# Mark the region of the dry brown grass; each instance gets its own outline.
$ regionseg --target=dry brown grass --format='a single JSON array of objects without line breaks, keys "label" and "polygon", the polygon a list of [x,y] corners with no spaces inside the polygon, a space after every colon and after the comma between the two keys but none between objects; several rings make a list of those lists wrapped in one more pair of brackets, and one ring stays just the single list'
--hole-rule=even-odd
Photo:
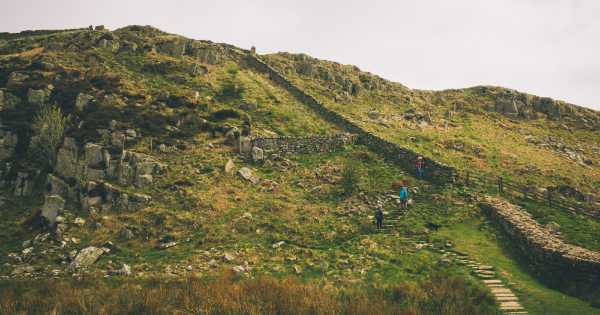
[{"label": "dry brown grass", "polygon": [[70,280],[50,280],[4,283],[0,284],[0,314],[7,314],[249,314],[437,314],[495,314],[492,299],[484,292],[468,286],[461,279],[437,277],[419,284],[405,284],[389,289],[326,289],[314,284],[306,284],[294,279],[261,278],[254,280],[236,280],[233,275],[227,274],[210,281],[194,278],[169,282],[154,280],[144,282],[120,281],[116,283],[98,279]]}]

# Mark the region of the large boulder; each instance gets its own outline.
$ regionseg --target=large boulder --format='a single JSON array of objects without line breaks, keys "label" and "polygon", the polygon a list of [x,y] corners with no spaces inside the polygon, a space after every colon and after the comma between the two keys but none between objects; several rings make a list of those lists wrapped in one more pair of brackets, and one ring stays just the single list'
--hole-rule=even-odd
[{"label": "large boulder", "polygon": [[45,218],[50,226],[54,226],[56,219],[59,214],[64,208],[65,204],[65,200],[61,196],[55,195],[47,195],[44,202],[41,215]]},{"label": "large boulder", "polygon": [[86,248],[85,248],[80,251],[72,262],[71,265],[72,268],[82,268],[90,266],[96,262],[105,251],[100,248],[91,246]]}]

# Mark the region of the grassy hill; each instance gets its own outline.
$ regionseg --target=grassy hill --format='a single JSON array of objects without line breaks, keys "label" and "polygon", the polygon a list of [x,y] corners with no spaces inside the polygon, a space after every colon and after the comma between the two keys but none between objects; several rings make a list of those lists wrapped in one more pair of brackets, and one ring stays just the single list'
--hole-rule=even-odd
[{"label": "grassy hill", "polygon": [[[331,153],[282,155],[270,151],[262,163],[240,154],[231,139],[250,123],[254,137],[336,135],[344,130],[324,119],[267,76],[246,65],[243,56],[251,52],[228,45],[188,39],[149,27],[132,26],[113,31],[86,29],[0,34],[0,110],[3,162],[0,234],[0,312],[117,313],[193,313],[193,308],[209,313],[272,313],[295,311],[299,314],[361,313],[404,314],[496,314],[498,310],[486,287],[469,270],[449,259],[449,251],[467,255],[497,268],[503,279],[513,283],[530,314],[598,313],[590,304],[545,287],[506,247],[511,247],[481,215],[476,205],[479,192],[467,188],[439,185],[417,179],[357,143]],[[586,194],[600,192],[600,114],[591,110],[499,88],[486,87],[436,92],[412,90],[355,68],[300,55],[278,54],[261,57],[323,103],[378,135],[455,167],[531,181],[538,186],[566,185]],[[46,174],[60,175],[54,164],[41,157],[34,149],[41,130],[34,123],[41,107],[55,105],[68,118],[64,135],[75,140],[82,152],[86,143],[101,144],[117,157],[124,150],[143,154],[167,167],[147,185],[126,185],[114,178],[105,181],[129,195],[144,194],[152,199],[137,211],[85,210],[76,202],[68,202],[60,214],[64,228],[61,235],[32,223],[44,201]],[[591,249],[600,249],[598,220],[530,206],[542,223],[557,222],[567,240]],[[408,179],[414,203],[406,213],[398,210],[392,183]],[[83,250],[91,246],[110,249],[86,269],[74,269],[70,265]],[[14,196],[19,171],[35,174],[34,190],[26,196]],[[51,302],[35,303],[44,293],[74,289],[97,293],[96,297],[53,295]],[[372,221],[376,204],[384,205],[386,230],[377,232]],[[247,166],[260,181],[254,185],[236,173]],[[211,298],[200,304],[198,292],[205,292]],[[276,288],[277,299],[265,293],[265,288]],[[240,303],[227,304],[229,293]],[[110,298],[113,289],[123,298]],[[322,299],[320,306],[305,301]],[[291,303],[298,294],[306,298]],[[108,298],[105,309],[97,306]]]}]

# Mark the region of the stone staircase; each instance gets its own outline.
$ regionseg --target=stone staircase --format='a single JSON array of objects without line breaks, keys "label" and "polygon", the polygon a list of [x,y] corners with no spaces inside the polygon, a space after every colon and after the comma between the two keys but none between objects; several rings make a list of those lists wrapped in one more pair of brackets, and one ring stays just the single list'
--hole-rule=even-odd
[{"label": "stone staircase", "polygon": [[505,314],[514,315],[523,315],[528,313],[521,304],[518,297],[514,293],[513,291],[504,284],[502,280],[498,279],[496,269],[492,266],[481,264],[470,258],[465,254],[449,251],[445,253],[446,257],[451,258],[456,262],[471,269],[472,274],[481,280],[491,291],[500,308]]},{"label": "stone staircase", "polygon": [[[502,312],[508,315],[524,315],[528,313],[521,304],[518,298],[511,289],[506,286],[497,276],[497,272],[493,266],[484,265],[470,258],[466,254],[453,251],[438,249],[443,255],[443,258],[451,260],[470,269],[472,274],[482,281],[491,291]],[[397,225],[401,220],[406,211],[397,207],[387,213],[384,217],[384,221],[383,228],[377,231],[381,234],[392,235],[399,230]]]}]

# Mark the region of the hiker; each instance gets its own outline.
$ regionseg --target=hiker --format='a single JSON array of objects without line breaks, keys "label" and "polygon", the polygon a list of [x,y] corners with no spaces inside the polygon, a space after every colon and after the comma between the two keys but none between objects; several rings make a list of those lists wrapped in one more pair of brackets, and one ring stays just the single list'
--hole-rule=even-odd
[{"label": "hiker", "polygon": [[375,212],[375,216],[377,227],[377,229],[382,229],[383,227],[383,213],[381,205],[378,205]]},{"label": "hiker", "polygon": [[418,156],[417,158],[416,165],[415,164],[418,178],[422,179],[424,174],[424,161],[422,156]]},{"label": "hiker", "polygon": [[400,203],[401,209],[406,210],[408,207],[408,196],[409,194],[407,181],[405,180],[403,180],[400,188],[399,195],[400,199]]}]

